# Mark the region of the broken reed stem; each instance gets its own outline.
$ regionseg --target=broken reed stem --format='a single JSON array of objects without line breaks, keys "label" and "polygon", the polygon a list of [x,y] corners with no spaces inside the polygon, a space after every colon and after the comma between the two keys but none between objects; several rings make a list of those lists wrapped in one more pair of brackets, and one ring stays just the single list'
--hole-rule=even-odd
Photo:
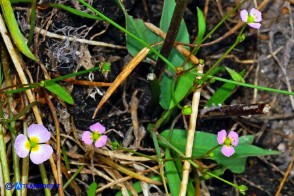
[{"label": "broken reed stem", "polygon": [[[189,129],[188,127],[187,136],[187,140],[185,156],[187,157],[191,157],[192,155],[193,145],[194,141],[194,137],[196,129],[196,125],[198,113],[199,102],[200,100],[201,89],[198,85],[199,89],[198,87],[193,94],[192,103],[192,112],[190,116]],[[188,180],[189,177],[190,163],[188,160],[184,160],[183,171],[181,184],[180,189],[180,196],[184,196],[186,195]],[[200,64],[199,65],[197,68],[197,72],[202,74],[204,65]],[[195,78],[200,79],[202,78],[198,76]]]}]

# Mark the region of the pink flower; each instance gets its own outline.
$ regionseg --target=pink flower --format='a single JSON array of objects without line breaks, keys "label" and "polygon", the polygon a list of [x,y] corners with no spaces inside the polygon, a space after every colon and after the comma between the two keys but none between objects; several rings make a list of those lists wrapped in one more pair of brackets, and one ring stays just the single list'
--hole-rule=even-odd
[{"label": "pink flower", "polygon": [[260,23],[262,20],[261,12],[258,10],[254,8],[253,7],[250,11],[250,12],[249,14],[247,10],[242,10],[240,13],[240,14],[242,21],[246,23],[253,28],[259,29],[261,25]]},{"label": "pink flower", "polygon": [[50,140],[51,134],[43,125],[37,124],[33,124],[28,127],[28,137],[22,134],[20,134],[16,137],[14,146],[15,148],[16,153],[19,157],[24,158],[28,156],[30,153],[30,158],[33,163],[36,164],[40,164],[47,160],[52,156],[53,150],[51,146],[45,143]]},{"label": "pink flower", "polygon": [[95,147],[99,148],[105,146],[107,142],[108,138],[105,134],[104,136],[103,134],[105,131],[105,127],[99,123],[98,122],[92,125],[91,125],[89,129],[92,131],[84,131],[82,135],[82,142],[83,140],[85,144],[89,145],[93,144],[93,142],[95,143]]},{"label": "pink flower", "polygon": [[222,154],[228,157],[232,156],[235,152],[234,147],[232,146],[237,146],[239,141],[238,134],[236,132],[232,131],[231,130],[227,136],[226,130],[222,130],[220,131],[219,131],[217,136],[218,144],[223,146],[221,150]]}]

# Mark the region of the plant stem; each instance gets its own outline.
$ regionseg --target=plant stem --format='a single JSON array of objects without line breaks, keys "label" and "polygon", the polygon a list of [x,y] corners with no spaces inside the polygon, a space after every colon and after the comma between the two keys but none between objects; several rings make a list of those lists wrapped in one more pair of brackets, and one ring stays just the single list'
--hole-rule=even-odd
[{"label": "plant stem", "polygon": [[72,175],[70,179],[68,179],[68,180],[63,186],[63,190],[65,190],[68,186],[80,172],[84,167],[86,165],[81,165],[76,172]]},{"label": "plant stem", "polygon": [[[173,47],[175,41],[178,34],[183,16],[188,0],[178,0],[176,3],[176,4],[170,24],[167,32],[166,37],[162,46],[160,53],[163,57],[168,58],[169,55]],[[158,59],[158,60],[156,63],[154,72],[157,77],[159,78],[165,68],[165,65],[163,60],[162,59]]]},{"label": "plant stem", "polygon": [[[0,155],[1,165],[3,173],[4,184],[11,183],[9,175],[9,169],[7,160],[6,147],[4,137],[4,133],[2,128],[2,124],[0,124]],[[6,196],[10,196],[12,195],[12,191],[5,188],[5,194]],[[0,111],[2,107],[2,104],[0,101]]]},{"label": "plant stem", "polygon": [[[244,83],[231,80],[222,78],[220,77],[213,76],[211,75],[207,75],[208,78],[213,78],[213,79],[227,83],[235,84],[238,85],[250,88],[254,88],[260,90],[262,90],[270,92],[279,93],[289,95],[294,95],[294,92],[290,92],[288,91],[282,90],[271,88],[260,86]],[[197,73],[197,75],[203,76],[205,74],[201,74]]]},{"label": "plant stem", "polygon": [[[41,172],[42,183],[45,184],[49,184],[48,178],[47,177],[46,170],[44,166],[44,164],[40,164],[39,166],[40,174]],[[45,194],[47,196],[51,196],[51,193],[49,188],[44,188]]]},{"label": "plant stem", "polygon": [[[29,168],[29,156],[25,157],[22,161],[22,175],[21,173],[22,177],[21,182],[23,184],[28,184]],[[26,121],[24,121],[23,124],[24,135],[27,135],[27,130],[28,126]],[[27,189],[25,188],[21,190],[22,195],[27,195]],[[26,104],[28,103],[27,99],[26,101],[25,99]]]},{"label": "plant stem", "polygon": [[34,30],[36,22],[36,10],[37,0],[32,0],[31,6],[30,21],[30,29],[28,39],[28,46],[31,46],[32,44],[34,32]]},{"label": "plant stem", "polygon": [[233,45],[224,53],[222,55],[213,65],[207,72],[203,75],[201,80],[204,82],[208,79],[207,75],[210,75],[212,72],[223,60],[237,45],[238,44],[241,42],[240,37],[242,34],[246,26],[245,24],[239,33]]}]

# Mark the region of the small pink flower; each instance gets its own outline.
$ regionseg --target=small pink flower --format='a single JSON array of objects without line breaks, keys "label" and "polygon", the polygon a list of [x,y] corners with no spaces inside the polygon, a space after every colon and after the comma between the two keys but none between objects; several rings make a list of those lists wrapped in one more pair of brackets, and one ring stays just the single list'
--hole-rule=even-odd
[{"label": "small pink flower", "polygon": [[37,124],[33,124],[28,127],[28,136],[26,136],[22,134],[20,134],[16,137],[14,146],[15,148],[16,153],[19,157],[24,158],[28,156],[30,153],[30,158],[33,163],[36,164],[40,164],[47,160],[52,156],[53,150],[51,146],[45,143],[50,140],[51,134],[43,125]]},{"label": "small pink flower", "polygon": [[232,156],[235,152],[234,147],[232,146],[237,146],[239,141],[238,134],[236,132],[232,131],[231,130],[227,136],[226,130],[222,130],[220,131],[219,131],[217,136],[218,144],[223,146],[221,150],[222,154],[228,157]]},{"label": "small pink flower", "polygon": [[240,14],[242,21],[246,23],[253,28],[259,29],[261,25],[260,23],[262,20],[261,12],[258,10],[254,8],[253,7],[250,11],[250,12],[249,14],[247,10],[242,10],[240,13]]},{"label": "small pink flower", "polygon": [[105,131],[105,127],[99,123],[98,122],[90,126],[90,131],[84,131],[82,135],[82,141],[84,141],[84,143],[88,145],[92,145],[94,141],[95,144],[95,147],[99,148],[105,146],[107,142],[108,138],[105,134],[104,136],[103,134]]}]

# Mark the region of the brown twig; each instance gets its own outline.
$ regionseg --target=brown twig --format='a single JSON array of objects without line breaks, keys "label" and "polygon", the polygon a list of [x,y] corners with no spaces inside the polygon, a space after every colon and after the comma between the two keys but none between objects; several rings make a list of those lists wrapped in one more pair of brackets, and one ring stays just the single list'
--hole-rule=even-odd
[{"label": "brown twig", "polygon": [[45,98],[51,112],[54,122],[55,129],[56,133],[56,151],[57,169],[57,173],[58,179],[57,184],[61,184],[60,185],[58,188],[58,192],[60,196],[62,196],[64,195],[63,188],[62,174],[61,169],[61,159],[60,138],[60,127],[58,117],[56,111],[56,109],[51,101],[48,96],[47,92],[45,90]]},{"label": "brown twig", "polygon": [[293,156],[291,161],[288,167],[286,172],[285,173],[283,179],[281,181],[277,191],[275,195],[275,196],[279,196],[282,189],[292,169],[294,162],[294,156]]}]

